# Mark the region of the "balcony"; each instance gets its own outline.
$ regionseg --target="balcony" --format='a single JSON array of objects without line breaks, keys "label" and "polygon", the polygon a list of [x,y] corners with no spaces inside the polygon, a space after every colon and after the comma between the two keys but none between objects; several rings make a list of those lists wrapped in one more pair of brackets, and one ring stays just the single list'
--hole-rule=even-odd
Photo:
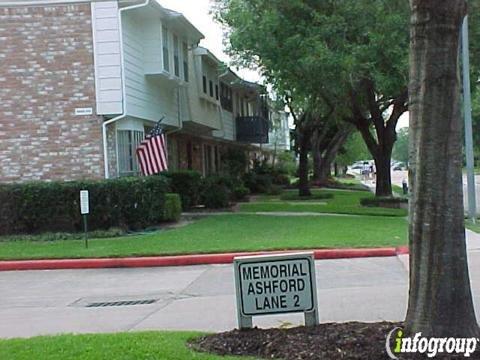
[{"label": "balcony", "polygon": [[240,142],[260,144],[264,144],[269,142],[269,123],[267,119],[263,117],[259,116],[238,116],[236,119],[236,140]]}]

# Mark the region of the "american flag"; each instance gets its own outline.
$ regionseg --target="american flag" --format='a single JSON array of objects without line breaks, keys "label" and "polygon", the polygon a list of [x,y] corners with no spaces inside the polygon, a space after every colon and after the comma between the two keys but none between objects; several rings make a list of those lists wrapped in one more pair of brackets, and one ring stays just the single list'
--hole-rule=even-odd
[{"label": "american flag", "polygon": [[136,150],[136,153],[142,174],[145,176],[156,174],[168,170],[168,162],[166,138],[160,123],[164,119],[162,118],[140,144]]}]

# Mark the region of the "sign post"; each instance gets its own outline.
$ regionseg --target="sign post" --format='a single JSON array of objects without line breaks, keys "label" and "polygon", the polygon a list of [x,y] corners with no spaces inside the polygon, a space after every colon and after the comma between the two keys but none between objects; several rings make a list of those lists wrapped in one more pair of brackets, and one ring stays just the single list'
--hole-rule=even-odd
[{"label": "sign post", "polygon": [[80,193],[80,208],[83,219],[84,229],[84,231],[85,247],[88,248],[88,231],[87,220],[87,216],[89,213],[89,194],[88,190],[81,190]]},{"label": "sign post", "polygon": [[252,328],[252,317],[258,315],[268,315],[286,313],[304,312],[305,326],[313,326],[319,323],[315,270],[313,253],[294,253],[296,254],[267,255],[238,257],[234,258],[234,268],[236,291],[238,324],[239,329]]}]

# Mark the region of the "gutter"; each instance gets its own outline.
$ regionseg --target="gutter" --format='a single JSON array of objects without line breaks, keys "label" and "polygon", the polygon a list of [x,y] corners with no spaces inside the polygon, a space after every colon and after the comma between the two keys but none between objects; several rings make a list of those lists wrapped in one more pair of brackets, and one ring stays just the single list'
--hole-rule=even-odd
[{"label": "gutter", "polygon": [[151,0],[147,0],[140,4],[125,7],[118,10],[119,21],[120,51],[121,68],[122,84],[122,89],[123,113],[117,116],[102,123],[102,129],[104,160],[104,170],[105,178],[108,179],[110,178],[109,170],[108,157],[107,130],[107,125],[111,124],[127,116],[126,99],[125,71],[124,62],[124,49],[123,42],[122,19],[122,13],[125,11],[147,6]]}]

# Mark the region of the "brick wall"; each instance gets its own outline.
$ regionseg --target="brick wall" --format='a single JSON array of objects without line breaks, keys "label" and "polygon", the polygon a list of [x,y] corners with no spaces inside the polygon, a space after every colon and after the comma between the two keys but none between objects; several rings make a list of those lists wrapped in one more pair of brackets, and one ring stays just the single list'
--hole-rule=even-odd
[{"label": "brick wall", "polygon": [[92,108],[95,115],[95,97],[92,36],[90,7],[88,3],[69,5],[53,5],[49,6],[0,8],[0,182],[11,182],[33,180],[67,180],[103,177],[103,160],[101,126],[102,118],[96,115],[74,116],[75,108]]}]

